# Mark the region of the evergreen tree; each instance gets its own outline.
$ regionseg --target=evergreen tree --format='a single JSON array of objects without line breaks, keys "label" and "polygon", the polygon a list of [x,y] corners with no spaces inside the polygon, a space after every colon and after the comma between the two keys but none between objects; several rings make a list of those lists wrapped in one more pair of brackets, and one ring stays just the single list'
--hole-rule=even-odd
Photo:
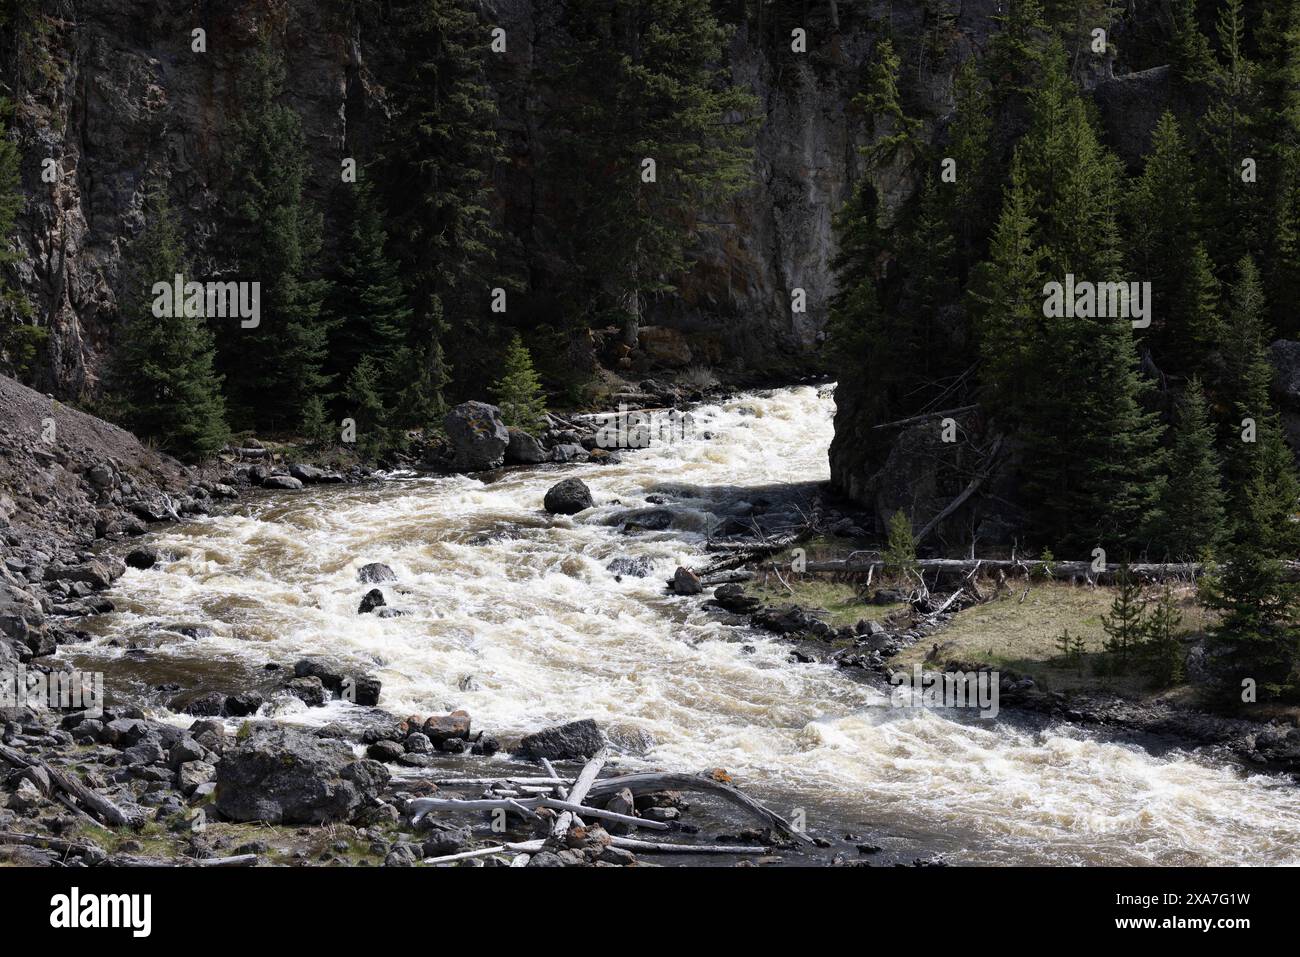
[{"label": "evergreen tree", "polygon": [[983,247],[998,210],[997,173],[992,167],[992,120],[990,114],[991,91],[981,77],[973,57],[966,60],[958,71],[955,90],[956,112],[952,133],[951,154],[956,163],[957,179],[953,186],[954,200],[951,204],[951,231],[958,241],[961,254],[961,278],[965,278],[966,272],[984,253]]},{"label": "evergreen tree", "polygon": [[1142,598],[1142,582],[1131,573],[1128,563],[1124,562],[1120,566],[1115,586],[1115,593],[1109,614],[1102,616],[1102,627],[1108,638],[1103,643],[1104,650],[1112,656],[1121,670],[1128,664],[1130,657],[1142,641],[1146,631],[1145,604]]},{"label": "evergreen tree", "polygon": [[1189,87],[1203,87],[1211,81],[1216,65],[1209,41],[1200,28],[1197,15],[1197,0],[1173,0],[1174,37],[1172,47],[1171,65],[1178,79]]},{"label": "evergreen tree", "polygon": [[[1073,548],[1091,547],[1100,540],[1112,547],[1136,547],[1159,494],[1161,426],[1156,415],[1143,408],[1151,384],[1140,375],[1130,320],[1114,316],[1070,317],[1062,313],[1044,317],[1036,347],[1030,348],[1031,375],[1046,386],[1024,404],[1025,488],[1036,537],[1042,544]],[[1120,242],[1116,213],[1120,172],[1117,160],[1099,142],[1091,109],[1082,101],[1065,72],[1062,50],[1054,45],[1040,86],[1032,98],[1032,126],[1018,147],[1028,181],[1034,184],[1036,240],[1043,247],[1046,278],[1064,283],[1068,274],[1093,283],[1122,280]]]},{"label": "evergreen tree", "polygon": [[874,140],[866,152],[870,162],[878,168],[898,163],[906,166],[915,160],[920,148],[917,138],[920,122],[906,114],[903,108],[898,83],[901,62],[890,39],[884,37],[877,45],[874,58],[869,68],[865,91],[853,100],[867,114]]},{"label": "evergreen tree", "polygon": [[367,354],[359,361],[346,382],[345,397],[350,416],[355,420],[358,451],[364,456],[371,457],[387,451],[391,441],[388,425],[388,413],[381,396],[381,383],[382,371],[379,363],[374,356]]},{"label": "evergreen tree", "polygon": [[1178,634],[1181,617],[1171,588],[1166,585],[1160,597],[1152,606],[1139,651],[1143,669],[1156,688],[1166,688],[1178,683],[1184,678],[1185,656]]},{"label": "evergreen tree", "polygon": [[626,346],[635,347],[645,297],[670,292],[688,267],[687,254],[712,227],[699,216],[700,209],[716,208],[748,183],[752,154],[749,143],[756,100],[732,81],[723,63],[730,30],[716,20],[708,0],[573,0],[565,5],[561,27],[567,36],[558,57],[553,84],[564,91],[556,112],[556,140],[548,173],[568,205],[565,225],[574,245],[565,258],[578,265],[569,301],[589,323],[621,325]]},{"label": "evergreen tree", "polygon": [[307,171],[307,148],[297,113],[279,101],[285,72],[280,58],[265,40],[253,52],[239,84],[243,108],[236,122],[232,193],[236,198],[233,252],[239,261],[239,280],[260,282],[260,322],[256,328],[242,328],[232,319],[219,328],[219,357],[226,376],[234,417],[239,423],[274,429],[297,426],[309,398],[322,392],[329,383],[323,371],[329,329],[320,309],[327,284],[313,275],[313,265],[320,248],[320,217],[308,208],[303,192]]},{"label": "evergreen tree", "polygon": [[992,89],[1003,96],[1012,92],[1023,93],[1030,89],[1037,78],[1044,56],[1044,42],[1048,32],[1042,0],[1010,0],[1001,7],[1005,12],[992,18],[999,23],[1001,28],[991,39],[986,60],[986,65]]},{"label": "evergreen tree", "polygon": [[1165,483],[1159,518],[1156,523],[1156,539],[1173,559],[1193,560],[1205,550],[1214,551],[1224,539],[1226,528],[1220,463],[1215,446],[1215,431],[1209,420],[1205,397],[1199,380],[1193,377],[1180,400],[1169,463],[1170,482]]},{"label": "evergreen tree", "polygon": [[1133,275],[1151,283],[1153,326],[1157,347],[1176,364],[1190,357],[1173,343],[1187,327],[1185,310],[1196,304],[1196,296],[1205,291],[1201,284],[1204,278],[1188,268],[1198,229],[1194,166],[1173,113],[1164,113],[1152,134],[1152,149],[1142,173],[1134,182],[1126,198],[1127,240],[1127,260]]},{"label": "evergreen tree", "polygon": [[111,377],[112,405],[119,409],[126,425],[139,435],[155,440],[163,449],[185,459],[198,460],[224,447],[228,437],[219,377],[214,371],[212,337],[201,316],[190,315],[183,302],[155,310],[153,285],[158,282],[170,283],[187,268],[179,225],[169,206],[164,186],[150,194],[144,211],[145,229],[131,246],[129,278],[124,292],[122,313],[126,320],[115,356]]},{"label": "evergreen tree", "polygon": [[1254,248],[1257,241],[1258,186],[1243,181],[1243,159],[1258,159],[1256,128],[1259,108],[1258,67],[1247,55],[1246,22],[1242,0],[1223,0],[1217,27],[1221,59],[1212,76],[1210,104],[1201,122],[1209,156],[1203,166],[1202,203],[1207,215],[1207,234],[1215,261],[1230,263]]},{"label": "evergreen tree", "polygon": [[392,403],[400,392],[400,375],[409,367],[410,359],[406,353],[411,314],[408,295],[401,282],[396,259],[388,253],[386,232],[368,180],[363,178],[355,185],[344,185],[342,236],[325,309],[332,332],[326,371],[333,381],[345,382],[365,356],[372,356],[384,373],[378,387],[386,402]]},{"label": "evergreen tree", "polygon": [[546,426],[545,399],[538,376],[534,369],[531,355],[516,333],[511,342],[503,361],[503,374],[493,389],[505,423],[535,434]]},{"label": "evergreen tree", "polygon": [[1204,374],[1216,388],[1222,377],[1222,348],[1225,335],[1220,302],[1220,286],[1213,273],[1213,266],[1204,243],[1197,243],[1192,250],[1190,261],[1183,276],[1177,280],[1178,294],[1172,308],[1174,325],[1167,336],[1168,348],[1178,368],[1184,372]]},{"label": "evergreen tree", "polygon": [[1033,211],[1037,199],[1027,183],[1019,156],[1013,160],[1011,183],[1007,188],[1001,214],[992,235],[988,262],[977,270],[972,287],[982,379],[990,410],[1007,424],[1020,422],[1028,409],[1039,369],[1038,358],[1044,347],[1045,322],[1042,314],[1043,252],[1035,243]]},{"label": "evergreen tree", "polygon": [[1260,450],[1249,459],[1252,470],[1236,525],[1234,536],[1225,550],[1226,565],[1202,583],[1201,603],[1221,614],[1210,635],[1219,652],[1218,676],[1228,692],[1240,689],[1245,678],[1254,682],[1261,698],[1276,698],[1292,692],[1296,685],[1296,663],[1300,648],[1300,584],[1286,580],[1283,559],[1295,556],[1298,546],[1295,516],[1300,489],[1295,475],[1293,458],[1276,419],[1270,419],[1260,428]]},{"label": "evergreen tree", "polygon": [[893,514],[889,522],[886,548],[882,556],[883,562],[883,570],[899,583],[910,582],[910,577],[917,569],[917,555],[911,520],[901,508]]},{"label": "evergreen tree", "polygon": [[1262,424],[1273,414],[1269,388],[1274,374],[1267,352],[1268,332],[1264,316],[1265,306],[1263,288],[1258,271],[1252,259],[1245,257],[1238,264],[1238,278],[1230,289],[1219,400],[1225,411],[1221,433],[1220,447],[1223,454],[1231,514],[1237,520],[1246,513],[1244,498],[1255,469],[1253,458],[1259,443],[1243,440],[1249,437],[1251,421],[1258,436]]},{"label": "evergreen tree", "polygon": [[489,172],[502,153],[495,129],[495,104],[485,78],[483,61],[490,33],[473,5],[465,0],[407,0],[396,13],[405,27],[400,48],[408,52],[402,73],[393,86],[396,109],[381,162],[386,174],[388,218],[410,292],[411,315],[402,382],[407,383],[400,414],[406,426],[423,427],[439,422],[445,409],[444,393],[455,371],[466,385],[482,382],[486,373],[481,347],[495,336],[489,316],[489,289],[499,284],[494,274],[494,247],[499,237],[491,222]]}]

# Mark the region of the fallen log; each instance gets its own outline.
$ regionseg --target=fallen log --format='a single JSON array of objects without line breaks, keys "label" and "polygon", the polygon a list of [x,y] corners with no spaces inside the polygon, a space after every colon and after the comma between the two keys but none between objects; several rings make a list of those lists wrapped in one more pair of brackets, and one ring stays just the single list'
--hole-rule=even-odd
[{"label": "fallen log", "polygon": [[99,853],[104,853],[100,847],[92,842],[72,842],[54,838],[9,831],[0,831],[0,844],[26,846],[50,850],[63,854],[74,854],[81,855]]},{"label": "fallen log", "polygon": [[595,783],[589,792],[592,797],[609,797],[626,787],[634,795],[652,793],[665,790],[682,790],[714,793],[733,804],[768,822],[784,835],[804,844],[812,844],[811,840],[782,817],[734,787],[700,774],[669,772],[640,772],[605,778]]},{"label": "fallen log", "polygon": [[[572,807],[580,809],[582,804],[606,760],[603,750],[584,765],[568,795],[567,801]],[[552,836],[563,837],[575,823],[581,825],[582,821],[574,809],[563,810],[552,826]]]},{"label": "fallen log", "polygon": [[486,777],[470,778],[433,779],[430,783],[443,787],[463,786],[468,787],[489,787],[498,785],[509,786],[522,786],[526,785],[547,786],[565,785],[571,783],[573,779],[567,779],[557,776],[549,777],[506,777],[490,778]]},{"label": "fallen log", "polygon": [[533,808],[544,807],[567,812],[572,816],[580,814],[597,819],[608,820],[652,830],[669,830],[667,824],[597,808],[576,804],[570,801],[542,796],[517,800],[503,799],[476,799],[462,800],[442,798],[416,798],[408,802],[407,809],[414,812],[413,824],[431,811],[468,811],[501,810],[514,811],[522,817],[537,818]]},{"label": "fallen log", "polygon": [[541,798],[538,806],[560,810],[564,810],[601,820],[607,820],[647,829],[658,830],[669,830],[669,825],[665,823],[646,819],[583,805],[578,805],[568,801],[546,798]]},{"label": "fallen log", "polygon": [[[1058,578],[1083,578],[1093,581],[1109,581],[1114,579],[1122,566],[1116,563],[1107,564],[1102,572],[1094,571],[1090,561],[1049,561],[1018,559],[984,559],[920,559],[916,561],[917,570],[966,575],[977,569],[1042,575]],[[1135,563],[1128,565],[1130,574],[1138,578],[1155,581],[1171,578],[1195,578],[1204,573],[1204,565],[1196,562],[1179,563]],[[803,572],[810,574],[825,573],[872,573],[885,567],[885,562],[878,560],[824,560],[807,562]],[[1300,580],[1300,562],[1286,562],[1286,577],[1290,580]]]},{"label": "fallen log", "polygon": [[541,839],[524,842],[508,843],[501,845],[460,852],[449,855],[422,859],[423,864],[436,864],[447,863],[501,853],[512,852],[523,854],[530,854],[542,850],[545,842]]},{"label": "fallen log", "polygon": [[115,826],[132,826],[136,819],[108,799],[85,785],[71,775],[67,775],[38,758],[33,758],[0,743],[0,758],[16,766],[28,768],[41,768],[49,778],[53,785],[76,799],[99,816],[102,821]]},{"label": "fallen log", "polygon": [[255,854],[244,854],[218,858],[199,858],[191,859],[190,865],[200,867],[232,867],[255,866],[259,857]]},{"label": "fallen log", "polygon": [[671,844],[618,837],[610,837],[613,846],[631,850],[665,853],[730,854],[751,854],[758,855],[770,853],[772,849],[760,846]]}]

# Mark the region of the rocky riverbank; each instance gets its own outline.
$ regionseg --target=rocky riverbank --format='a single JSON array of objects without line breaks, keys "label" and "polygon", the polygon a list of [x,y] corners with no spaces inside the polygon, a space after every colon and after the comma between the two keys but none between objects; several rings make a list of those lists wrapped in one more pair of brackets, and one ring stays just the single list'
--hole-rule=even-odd
[{"label": "rocky riverbank", "polygon": [[[688,801],[678,788],[614,792],[589,800],[590,814],[612,813],[647,824],[577,825],[557,831],[555,811],[541,806],[495,825],[482,814],[413,814],[407,804],[444,790],[461,798],[511,799],[510,777],[578,773],[574,763],[595,753],[618,752],[600,727],[586,719],[506,742],[475,727],[466,712],[401,717],[382,710],[380,679],[319,659],[267,663],[264,684],[216,691],[171,687],[166,720],[135,703],[99,698],[72,709],[32,707],[32,696],[58,685],[69,669],[54,654],[61,645],[85,639],[78,623],[114,607],[105,593],[128,567],[147,570],[163,557],[142,538],[151,523],[184,520],[253,491],[292,492],[308,485],[358,482],[372,475],[363,465],[334,469],[305,462],[286,463],[274,450],[252,444],[203,469],[188,468],[145,447],[128,433],[6,380],[0,383],[12,423],[0,442],[3,484],[4,600],[0,669],[25,684],[0,710],[0,857],[19,863],[114,865],[161,863],[230,866],[255,863],[408,864],[470,852],[472,864],[528,860],[534,865],[635,865],[647,852],[626,834],[639,826],[669,832],[670,842],[744,848],[714,861],[776,863],[789,858],[848,864],[880,860],[875,847],[852,833],[797,840],[766,827],[734,827],[736,816],[709,802]],[[617,460],[620,446],[636,448],[649,419],[599,415],[552,418],[549,429],[534,437],[505,427],[493,406],[467,402],[448,415],[446,443],[431,454],[426,467],[482,471],[504,465]],[[342,698],[353,704],[348,721],[311,729],[258,718],[289,698],[315,709]],[[399,616],[382,592],[397,576],[380,562],[359,569],[357,614]],[[568,515],[592,504],[586,487],[562,482],[546,496],[547,511]],[[658,407],[681,396],[643,383],[640,391],[622,396],[624,407]],[[532,853],[481,854],[489,841],[527,844]],[[294,826],[288,839],[269,839],[260,822]],[[655,860],[675,862],[694,850],[651,848]],[[168,624],[181,637],[203,634],[203,621]],[[654,515],[628,525],[654,527]],[[499,783],[484,789],[484,774]]]},{"label": "rocky riverbank", "polygon": [[[862,617],[853,623],[832,623],[827,609],[757,597],[747,585],[763,574],[759,568],[790,567],[789,555],[784,559],[721,572],[681,570],[666,586],[679,594],[703,594],[707,606],[746,624],[780,636],[791,644],[791,660],[808,663],[827,663],[861,676],[888,694],[891,674],[910,671],[912,655],[901,665],[898,656],[915,647],[928,648],[924,667],[927,672],[998,672],[1000,708],[1094,728],[1119,738],[1163,739],[1174,747],[1214,749],[1253,770],[1300,776],[1300,727],[1270,711],[1257,718],[1219,715],[1202,710],[1196,695],[1127,695],[1095,686],[1052,691],[1040,687],[1033,674],[958,658],[943,651],[944,633],[957,616],[1001,588],[997,583],[984,583],[985,594],[906,594],[890,588],[874,588],[861,603]],[[818,502],[810,532],[835,527],[852,539],[847,529],[863,516],[831,512],[825,521]]]}]

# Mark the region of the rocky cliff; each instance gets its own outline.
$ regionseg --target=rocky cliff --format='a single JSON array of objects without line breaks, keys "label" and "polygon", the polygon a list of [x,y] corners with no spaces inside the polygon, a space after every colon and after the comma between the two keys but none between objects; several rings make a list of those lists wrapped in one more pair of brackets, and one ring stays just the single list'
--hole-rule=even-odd
[{"label": "rocky cliff", "polygon": [[[299,111],[313,160],[309,195],[325,213],[328,243],[333,191],[342,157],[372,154],[387,108],[385,86],[394,62],[393,27],[377,6],[307,0],[240,0],[197,6],[178,0],[50,0],[36,30],[3,43],[3,79],[14,102],[27,205],[21,215],[14,277],[35,307],[35,320],[49,330],[45,351],[32,377],[39,386],[65,399],[94,396],[117,330],[123,249],[141,227],[141,205],[147,184],[160,175],[170,179],[173,204],[183,209],[196,269],[215,275],[222,269],[214,237],[221,232],[224,210],[218,195],[240,106],[234,80],[261,27],[268,25],[285,58],[287,100]],[[805,357],[816,345],[830,291],[831,216],[847,196],[859,167],[862,121],[850,107],[885,4],[840,5],[838,30],[831,24],[829,3],[810,5],[808,54],[792,54],[788,39],[761,41],[741,25],[726,53],[735,77],[759,95],[762,124],[757,132],[753,184],[729,209],[704,214],[723,225],[706,241],[678,296],[651,304],[651,321],[683,330],[699,362],[739,360],[750,366]],[[547,210],[539,205],[533,176],[542,92],[534,79],[561,38],[546,29],[558,0],[494,0],[483,5],[484,20],[507,29],[507,52],[488,64],[508,159],[496,173],[498,214],[511,243],[506,255],[525,259],[526,273],[564,267],[549,260]],[[993,0],[962,3],[962,31],[984,29]],[[918,26],[924,5],[919,2],[892,5],[895,30]],[[807,313],[792,313],[790,294],[795,286],[807,290]],[[947,83],[943,70],[934,71],[934,96],[942,99]],[[194,29],[205,30],[206,52],[192,51]],[[906,184],[886,184],[886,195],[905,195]]]}]

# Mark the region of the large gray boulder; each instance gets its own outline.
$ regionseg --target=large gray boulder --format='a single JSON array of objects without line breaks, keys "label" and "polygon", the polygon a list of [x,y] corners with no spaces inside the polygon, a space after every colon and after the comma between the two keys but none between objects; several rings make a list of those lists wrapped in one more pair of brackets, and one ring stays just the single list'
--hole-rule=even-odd
[{"label": "large gray boulder", "polygon": [[520,744],[520,750],[524,755],[537,759],[545,758],[549,760],[588,758],[600,751],[608,743],[605,735],[593,719],[584,719],[559,726],[555,726],[524,737]]},{"label": "large gray boulder", "polygon": [[216,808],[230,820],[293,824],[319,824],[349,820],[364,804],[376,800],[391,776],[383,764],[367,759],[357,759],[349,745],[341,740],[324,739],[286,728],[258,728],[235,749],[227,749],[216,771]]},{"label": "large gray boulder", "polygon": [[496,406],[476,401],[469,401],[456,406],[445,416],[444,427],[452,447],[451,466],[457,470],[474,471],[496,468],[503,464],[510,439],[509,431],[500,416],[500,411]]},{"label": "large gray boulder", "polygon": [[509,436],[508,445],[505,455],[505,462],[512,464],[536,464],[546,461],[547,457],[546,451],[535,437],[520,429],[512,427],[508,429]]},{"label": "large gray boulder", "polygon": [[0,665],[18,659],[25,660],[38,651],[43,651],[46,644],[45,616],[38,600],[28,592],[14,584],[0,582]]},{"label": "large gray boulder", "polygon": [[588,487],[580,479],[572,478],[563,480],[550,488],[544,498],[544,508],[549,514],[574,515],[595,505]]}]

